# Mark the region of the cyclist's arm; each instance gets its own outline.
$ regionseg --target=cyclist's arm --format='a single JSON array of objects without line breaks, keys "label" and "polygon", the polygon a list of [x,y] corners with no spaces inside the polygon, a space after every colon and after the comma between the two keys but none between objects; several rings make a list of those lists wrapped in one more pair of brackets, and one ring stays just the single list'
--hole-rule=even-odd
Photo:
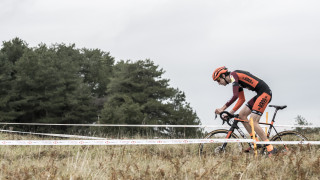
[{"label": "cyclist's arm", "polygon": [[[243,89],[238,86],[233,86],[233,95],[231,99],[225,104],[226,109],[227,108],[232,104],[239,98],[240,94],[243,94],[240,96],[244,96],[243,91]],[[242,97],[241,97],[242,99],[244,98]],[[239,92],[241,91],[242,93]],[[237,104],[236,107],[238,104],[237,102]]]},{"label": "cyclist's arm", "polygon": [[233,95],[231,99],[225,104],[226,109],[227,108],[232,104],[239,98],[240,94],[239,92],[241,91],[243,94],[243,88],[240,87],[239,83],[239,79],[238,75],[234,72],[233,71],[230,75],[231,81],[232,81],[233,89]]},{"label": "cyclist's arm", "polygon": [[230,112],[232,114],[234,114],[242,105],[245,101],[245,98],[243,89],[241,88],[239,89],[242,89],[239,93],[239,98],[236,104]]},{"label": "cyclist's arm", "polygon": [[[236,99],[234,101],[239,98],[239,99],[234,107],[230,112],[232,114],[234,114],[242,105],[245,101],[245,98],[244,93],[242,88],[239,88],[238,97],[236,97]],[[225,104],[221,109],[220,107],[219,111],[216,111],[216,112],[218,115],[221,110],[221,112],[223,111],[229,107],[233,102],[228,106],[227,105],[229,104]],[[231,97],[234,98],[234,97],[235,96]]]}]

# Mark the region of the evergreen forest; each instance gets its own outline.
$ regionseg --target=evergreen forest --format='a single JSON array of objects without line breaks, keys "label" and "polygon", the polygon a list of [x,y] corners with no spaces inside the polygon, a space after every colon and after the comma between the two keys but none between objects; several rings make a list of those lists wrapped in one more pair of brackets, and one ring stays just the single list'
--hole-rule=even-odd
[{"label": "evergreen forest", "polygon": [[[57,44],[47,45],[42,43],[35,47],[30,47],[23,39],[15,38],[11,40],[2,42],[0,53],[0,122],[17,123],[42,123],[65,124],[147,124],[170,125],[200,125],[201,123],[196,113],[186,101],[185,93],[177,88],[170,87],[169,80],[162,77],[165,71],[149,59],[133,61],[116,60],[110,54],[99,49],[76,48],[75,44]],[[98,130],[108,134],[116,134],[120,131],[125,132],[129,135],[134,135],[138,133],[155,133],[175,137],[189,137],[201,134],[202,128],[120,128],[109,127]],[[74,131],[76,127],[50,127],[50,133]],[[24,126],[17,126],[16,129],[27,131],[32,127]],[[37,127],[36,131],[48,131],[48,127]]]}]

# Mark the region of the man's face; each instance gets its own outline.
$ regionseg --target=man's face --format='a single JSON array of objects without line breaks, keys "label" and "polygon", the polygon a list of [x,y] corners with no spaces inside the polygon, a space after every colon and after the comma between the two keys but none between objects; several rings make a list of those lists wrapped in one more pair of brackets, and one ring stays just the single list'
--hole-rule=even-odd
[{"label": "man's face", "polygon": [[217,81],[219,85],[221,85],[226,86],[227,84],[224,78],[219,77],[216,81]]}]

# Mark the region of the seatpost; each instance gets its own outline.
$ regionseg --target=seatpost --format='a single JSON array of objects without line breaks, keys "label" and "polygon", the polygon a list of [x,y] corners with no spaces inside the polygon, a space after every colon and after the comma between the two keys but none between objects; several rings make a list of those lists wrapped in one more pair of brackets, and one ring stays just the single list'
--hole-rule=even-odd
[{"label": "seatpost", "polygon": [[267,134],[267,138],[269,138],[272,130],[273,128],[277,134],[278,134],[277,130],[274,128],[273,123],[275,122],[275,118],[278,110],[279,110],[277,107],[276,109],[273,116],[269,129]]},{"label": "seatpost", "polygon": [[275,119],[278,109],[277,107],[273,116],[272,121],[275,122]]}]

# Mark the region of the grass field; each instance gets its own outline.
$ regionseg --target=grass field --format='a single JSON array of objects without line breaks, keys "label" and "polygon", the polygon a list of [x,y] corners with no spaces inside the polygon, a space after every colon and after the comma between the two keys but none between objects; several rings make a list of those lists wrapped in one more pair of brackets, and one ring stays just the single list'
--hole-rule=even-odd
[{"label": "grass field", "polygon": [[[259,154],[257,158],[253,154],[225,154],[210,156],[203,158],[199,158],[197,151],[198,145],[135,145],[131,146],[1,146],[0,156],[1,160],[0,169],[0,179],[110,179],[220,179],[309,179],[320,179],[320,148],[317,146],[303,146],[297,151],[284,155],[280,155],[269,158]],[[0,139],[3,140],[42,139],[34,136],[23,136],[11,134],[0,133]],[[313,136],[312,140],[319,140],[318,136]]]}]

